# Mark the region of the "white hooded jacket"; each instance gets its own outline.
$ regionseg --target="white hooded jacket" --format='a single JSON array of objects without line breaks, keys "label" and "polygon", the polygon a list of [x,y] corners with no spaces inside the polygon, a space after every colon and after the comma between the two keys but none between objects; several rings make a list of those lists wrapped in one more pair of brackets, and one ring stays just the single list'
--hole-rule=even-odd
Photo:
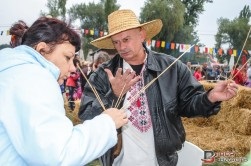
[{"label": "white hooded jacket", "polygon": [[55,65],[48,61],[32,48],[27,46],[19,46],[15,48],[7,48],[0,51],[0,165],[22,166],[23,165],[34,165],[71,166],[84,165],[105,153],[110,148],[116,144],[117,136],[115,125],[111,118],[107,115],[103,114],[74,127],[72,123],[65,115],[64,102],[59,85],[57,81],[60,71]]}]

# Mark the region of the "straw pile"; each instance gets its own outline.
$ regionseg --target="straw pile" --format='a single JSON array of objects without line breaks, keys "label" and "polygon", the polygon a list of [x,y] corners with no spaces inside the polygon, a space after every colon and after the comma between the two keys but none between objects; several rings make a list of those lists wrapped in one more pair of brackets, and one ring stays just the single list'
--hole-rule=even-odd
[{"label": "straw pile", "polygon": [[[192,118],[194,119],[183,118],[184,126],[186,130],[187,136],[187,140],[195,144],[204,150],[212,150],[220,152],[227,152],[231,151],[240,156],[243,157],[250,151],[251,141],[251,88],[240,86],[238,91],[238,95],[234,98],[228,101],[222,102],[220,111],[217,115],[207,118]],[[215,84],[206,82],[201,82],[206,90],[213,88]]]},{"label": "straw pile", "polygon": [[80,105],[80,100],[76,100],[78,101],[75,101],[75,109],[72,111],[69,109],[68,104],[69,103],[65,102],[64,106],[66,110],[66,116],[72,121],[74,125],[81,123],[81,121],[78,117],[78,112]]}]

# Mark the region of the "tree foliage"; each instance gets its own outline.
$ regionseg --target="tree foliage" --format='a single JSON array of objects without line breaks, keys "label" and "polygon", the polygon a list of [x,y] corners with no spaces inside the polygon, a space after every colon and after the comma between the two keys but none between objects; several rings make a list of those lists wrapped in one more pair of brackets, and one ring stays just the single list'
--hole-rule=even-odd
[{"label": "tree foliage", "polygon": [[249,6],[245,5],[243,9],[240,13],[239,18],[243,18],[249,20],[251,16],[251,12],[249,8]]},{"label": "tree foliage", "polygon": [[184,20],[185,20],[184,25],[189,26],[194,26],[198,24],[199,15],[204,11],[204,4],[207,3],[211,3],[214,1],[212,0],[192,0],[194,1],[188,0],[182,0],[182,2],[185,6],[186,10],[185,9]]},{"label": "tree foliage", "polygon": [[43,12],[40,14],[44,16],[49,15],[53,17],[61,17],[63,21],[64,19],[65,21],[66,15],[66,4],[67,0],[48,0],[46,5],[49,11],[47,12],[49,13]]},{"label": "tree foliage", "polygon": [[[244,6],[243,10],[241,11],[240,12],[239,17],[234,18],[236,19],[230,20],[225,18],[221,18],[217,20],[218,27],[218,31],[216,35],[215,34],[216,46],[218,48],[220,48],[225,45],[229,45],[227,46],[231,49],[243,50],[242,49],[247,50],[251,49],[251,35],[250,33],[248,37],[248,33],[250,30],[251,24],[250,26],[249,21],[251,17],[250,10],[248,6]],[[230,56],[227,55],[227,53],[223,53],[225,54],[222,56],[217,55],[217,58],[223,61],[225,58],[229,63]],[[237,61],[237,55],[234,60]]]},{"label": "tree foliage", "polygon": [[178,0],[146,0],[145,5],[142,9],[142,10],[140,14],[140,18],[141,22],[145,22],[150,21],[156,19],[161,19],[163,23],[163,27],[161,31],[156,37],[156,39],[167,41],[172,41],[174,37],[174,35],[183,25],[184,21],[184,17],[183,17],[185,9],[183,4]]},{"label": "tree foliage", "polygon": [[[116,4],[118,0],[100,0],[102,1],[96,4],[93,2],[87,4],[83,3],[72,6],[69,10],[68,13],[72,21],[79,19],[81,24],[81,28],[84,29],[89,29],[101,31],[108,31],[107,23],[107,19],[108,15],[119,8],[119,5]],[[96,49],[91,45],[89,44],[91,41],[100,36],[85,35],[82,40],[83,42],[84,53],[86,56],[89,50],[90,49]]]},{"label": "tree foliage", "polygon": [[[220,48],[223,45],[229,45],[230,48],[241,49],[243,46],[248,34],[250,27],[249,21],[251,16],[250,13],[251,13],[248,7],[247,8],[246,5],[240,13],[239,17],[232,20],[227,19],[225,18],[221,18],[217,20],[218,27],[218,31],[215,37],[216,41],[216,47]],[[247,49],[251,49],[251,41],[249,40],[247,40],[246,47]],[[249,38],[250,40],[250,35]]]}]

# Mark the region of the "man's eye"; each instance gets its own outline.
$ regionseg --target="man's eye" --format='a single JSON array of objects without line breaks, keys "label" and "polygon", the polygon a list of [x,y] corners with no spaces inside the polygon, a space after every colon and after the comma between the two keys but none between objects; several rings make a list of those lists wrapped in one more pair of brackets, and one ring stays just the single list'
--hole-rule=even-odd
[{"label": "man's eye", "polygon": [[113,40],[113,44],[118,44],[118,42],[114,41]]},{"label": "man's eye", "polygon": [[124,41],[122,42],[126,42],[130,39],[126,38],[122,40]]}]

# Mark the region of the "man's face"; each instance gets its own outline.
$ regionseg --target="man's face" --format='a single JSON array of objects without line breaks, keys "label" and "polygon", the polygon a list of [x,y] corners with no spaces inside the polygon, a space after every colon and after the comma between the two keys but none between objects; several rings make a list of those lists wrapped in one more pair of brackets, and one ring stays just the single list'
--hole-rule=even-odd
[{"label": "man's face", "polygon": [[145,38],[145,31],[140,29],[141,28],[134,28],[136,29],[132,29],[113,35],[111,38],[115,48],[123,59],[130,63],[131,62],[136,61],[137,57],[141,55],[139,54],[142,53],[142,48],[143,50],[142,43],[144,42]]}]

